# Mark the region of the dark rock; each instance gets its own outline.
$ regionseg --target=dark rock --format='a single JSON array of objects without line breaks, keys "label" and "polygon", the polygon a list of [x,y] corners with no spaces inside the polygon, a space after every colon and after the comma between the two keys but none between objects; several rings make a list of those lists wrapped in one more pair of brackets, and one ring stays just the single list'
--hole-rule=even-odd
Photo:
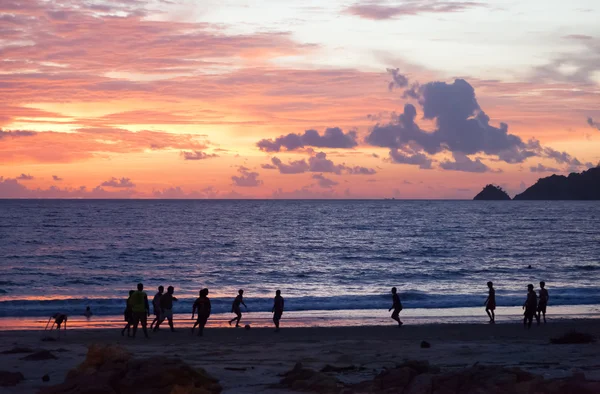
[{"label": "dark rock", "polygon": [[68,373],[65,381],[61,384],[40,390],[40,394],[107,394],[130,393],[159,394],[215,394],[220,393],[222,389],[217,380],[202,369],[195,369],[178,359],[172,359],[161,357],[154,357],[147,359],[135,359],[125,350],[117,346],[104,346],[92,345],[89,349],[85,361],[79,366]]},{"label": "dark rock", "polygon": [[16,386],[17,384],[25,379],[22,373],[18,372],[2,371],[0,371],[0,387],[9,387]]},{"label": "dark rock", "polygon": [[56,340],[57,339],[52,337],[46,336],[41,339],[41,341],[48,342],[55,342]]},{"label": "dark rock", "polygon": [[34,351],[35,350],[25,347],[14,347],[14,348],[7,350],[1,352],[0,354],[14,354],[33,353]]},{"label": "dark rock", "polygon": [[539,179],[535,184],[527,189],[522,193],[515,196],[514,200],[600,200],[600,167],[595,167],[581,173],[572,173],[568,176],[553,175],[549,177]]},{"label": "dark rock", "polygon": [[38,361],[54,359],[59,359],[54,354],[47,350],[40,350],[22,358],[22,360],[31,361]]},{"label": "dark rock", "polygon": [[293,369],[284,374],[279,386],[291,389],[291,390],[324,393],[339,393],[345,386],[335,378],[324,373],[313,370],[308,368],[304,368],[301,363],[297,363]]},{"label": "dark rock", "polygon": [[336,373],[352,371],[359,370],[360,368],[353,365],[347,366],[342,366],[340,367],[327,364],[326,366],[321,369],[321,372],[326,373]]},{"label": "dark rock", "polygon": [[578,332],[576,331],[571,331],[559,337],[551,338],[550,342],[553,344],[584,344],[591,343],[595,342],[595,338],[591,334]]},{"label": "dark rock", "polygon": [[426,341],[422,341],[420,345],[421,348],[431,348],[431,344],[430,343]]},{"label": "dark rock", "polygon": [[48,374],[46,374],[42,377],[42,381],[45,382],[51,381],[50,380],[50,378]]},{"label": "dark rock", "polygon": [[404,393],[409,394],[431,394],[433,389],[433,381],[434,375],[429,373],[425,373],[416,376],[410,383],[405,390]]},{"label": "dark rock", "polygon": [[500,187],[491,184],[487,184],[481,192],[474,197],[474,200],[511,200],[510,196]]}]

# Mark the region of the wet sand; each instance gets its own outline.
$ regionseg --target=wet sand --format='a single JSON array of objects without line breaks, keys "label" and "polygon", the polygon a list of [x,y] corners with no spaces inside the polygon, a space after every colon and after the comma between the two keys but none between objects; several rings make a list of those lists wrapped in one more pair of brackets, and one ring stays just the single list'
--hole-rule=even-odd
[{"label": "wet sand", "polygon": [[[140,331],[135,339],[124,337],[116,329],[101,329],[67,330],[67,334],[53,342],[41,342],[42,331],[0,331],[0,352],[17,346],[49,350],[59,359],[38,361],[21,360],[26,354],[0,354],[1,369],[22,372],[27,380],[14,387],[0,389],[4,393],[34,393],[42,386],[62,382],[67,371],[80,363],[85,357],[87,346],[92,343],[121,344],[139,357],[162,355],[180,358],[192,365],[204,368],[221,381],[225,393],[285,392],[268,387],[280,380],[279,374],[289,370],[299,361],[307,366],[319,369],[328,364],[338,366],[363,366],[364,370],[337,375],[342,380],[355,382],[371,378],[383,368],[392,366],[407,359],[427,360],[446,369],[466,367],[475,363],[518,367],[548,377],[563,377],[582,371],[588,379],[600,380],[600,344],[568,345],[550,345],[550,338],[574,330],[600,335],[600,321],[596,319],[553,322],[526,330],[519,324],[441,324],[396,326],[304,328],[284,328],[277,334],[270,328],[237,329],[233,328],[208,328],[204,337],[191,336],[187,325],[173,334],[166,327],[146,340]],[[419,346],[422,340],[430,342],[432,347],[424,350]],[[50,382],[44,384],[41,379],[44,374],[50,375]]]}]

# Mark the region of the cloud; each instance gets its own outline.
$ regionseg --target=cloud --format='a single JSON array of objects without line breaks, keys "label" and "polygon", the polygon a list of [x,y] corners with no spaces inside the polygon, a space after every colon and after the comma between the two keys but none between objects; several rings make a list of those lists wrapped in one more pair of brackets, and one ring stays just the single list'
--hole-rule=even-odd
[{"label": "cloud", "polygon": [[244,187],[257,187],[263,184],[263,181],[258,179],[259,174],[256,172],[251,172],[247,167],[241,166],[237,169],[240,174],[239,176],[234,175],[231,178],[235,186]]},{"label": "cloud", "polygon": [[597,76],[600,71],[600,40],[581,36],[575,35],[570,37],[577,40],[579,45],[575,46],[576,51],[570,51],[566,53],[559,54],[552,60],[546,64],[533,68],[532,80],[538,82],[548,82],[552,83],[561,82],[565,82],[571,84],[589,85],[593,86],[597,85]]},{"label": "cloud", "polygon": [[560,170],[556,168],[548,167],[545,166],[540,163],[539,162],[537,166],[531,166],[530,168],[530,172],[538,173],[547,172],[551,172],[555,173],[560,172]]},{"label": "cloud", "polygon": [[137,194],[133,189],[128,189],[112,191],[108,191],[100,187],[89,190],[84,186],[77,188],[60,188],[53,186],[47,189],[30,189],[21,184],[15,179],[7,179],[0,176],[0,198],[80,198],[104,199],[108,198],[112,199],[117,198],[131,198]]},{"label": "cloud", "polygon": [[122,177],[124,178],[118,179],[114,177],[113,177],[107,181],[101,183],[100,186],[116,188],[131,188],[135,187],[135,184],[128,178]]},{"label": "cloud", "polygon": [[600,123],[597,122],[592,119],[594,118],[588,117],[587,120],[588,125],[597,129],[600,130]]},{"label": "cloud", "polygon": [[64,179],[56,175],[52,175],[52,179],[55,181],[59,182],[63,180]]},{"label": "cloud", "polygon": [[356,140],[357,136],[355,131],[351,131],[344,133],[341,129],[337,128],[327,128],[322,136],[315,130],[307,130],[302,134],[295,134],[291,133],[287,135],[281,136],[275,139],[266,139],[260,140],[257,144],[260,150],[267,152],[279,152],[283,147],[286,150],[291,151],[309,146],[323,148],[352,148],[358,145]]},{"label": "cloud", "polygon": [[321,174],[316,174],[312,175],[312,178],[318,181],[318,185],[323,188],[331,188],[334,186],[338,185],[339,183],[326,177]]},{"label": "cloud", "polygon": [[563,36],[563,38],[573,40],[589,40],[593,39],[593,37],[588,35],[576,34],[573,34],[569,35]]},{"label": "cloud", "polygon": [[311,190],[309,185],[301,188],[290,191],[284,191],[280,188],[272,193],[272,198],[275,199],[335,199],[339,198],[334,192],[333,190],[329,189],[321,190],[317,191]]},{"label": "cloud", "polygon": [[493,170],[483,163],[481,161],[479,157],[474,160],[470,159],[468,156],[458,152],[453,152],[454,161],[449,161],[447,160],[440,163],[440,167],[447,170],[478,173],[491,172],[500,172],[502,171]]},{"label": "cloud", "polygon": [[32,131],[22,130],[4,130],[0,129],[0,140],[1,140],[5,138],[14,138],[23,137],[34,136],[36,133]]},{"label": "cloud", "polygon": [[394,87],[403,88],[407,86],[408,86],[408,78],[400,73],[398,68],[394,69],[388,68],[385,70],[392,76],[392,80],[389,84],[388,87],[389,91],[393,91]]},{"label": "cloud", "polygon": [[184,160],[202,160],[219,157],[219,155],[212,153],[214,154],[209,154],[203,151],[199,151],[195,150],[196,151],[183,151],[180,153]]},{"label": "cloud", "polygon": [[18,180],[23,180],[25,181],[32,180],[35,178],[31,175],[29,174],[25,174],[23,173],[17,177],[15,178]]},{"label": "cloud", "polygon": [[448,13],[464,11],[470,8],[484,6],[484,3],[467,1],[417,0],[408,0],[399,5],[387,5],[377,1],[373,1],[358,3],[349,7],[346,11],[351,14],[365,19],[376,20],[385,20],[405,16],[412,16],[425,13]]},{"label": "cloud", "polygon": [[289,161],[285,163],[280,159],[276,157],[271,158],[271,164],[263,164],[261,167],[265,169],[278,169],[281,174],[298,174],[308,172],[328,173],[341,174],[344,172],[351,175],[373,175],[377,173],[374,169],[358,166],[347,166],[344,164],[336,164],[331,160],[327,158],[327,154],[323,152],[316,152],[307,160],[303,159],[299,160]]},{"label": "cloud", "polygon": [[573,165],[582,165],[579,161],[566,153],[543,147],[536,139],[525,142],[518,136],[508,133],[508,124],[500,123],[498,127],[491,125],[489,117],[480,106],[476,98],[474,88],[464,79],[457,79],[453,83],[433,82],[418,86],[418,101],[423,110],[423,119],[434,122],[436,128],[432,131],[425,131],[416,123],[417,109],[413,104],[406,104],[402,113],[387,124],[376,124],[365,138],[365,142],[370,145],[390,148],[390,160],[396,163],[417,165],[422,168],[430,168],[433,161],[432,156],[443,151],[451,152],[455,158],[455,162],[445,161],[440,165],[443,169],[476,172],[490,171],[488,167],[478,159],[474,161],[466,156],[476,154],[486,154],[495,160],[513,164],[522,162],[531,157],[547,157],[559,162],[568,162]]}]

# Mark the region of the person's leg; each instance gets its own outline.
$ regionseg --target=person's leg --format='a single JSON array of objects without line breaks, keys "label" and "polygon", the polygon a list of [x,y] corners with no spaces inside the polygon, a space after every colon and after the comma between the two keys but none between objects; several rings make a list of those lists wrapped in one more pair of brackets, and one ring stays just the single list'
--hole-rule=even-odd
[{"label": "person's leg", "polygon": [[487,314],[490,319],[490,321],[493,321],[492,314],[491,316],[491,312],[490,310],[486,308],[486,310],[485,310]]},{"label": "person's leg", "polygon": [[193,326],[191,330],[192,336],[193,334],[195,329],[199,324],[199,320],[196,320],[196,321]]},{"label": "person's leg", "polygon": [[495,311],[493,310],[491,310],[491,315],[492,323],[495,323]]},{"label": "person's leg", "polygon": [[172,312],[170,312],[167,318],[168,319],[168,323],[170,328],[172,332],[174,332],[173,317]]},{"label": "person's leg", "polygon": [[204,318],[204,317],[199,320],[199,329],[198,336],[203,336],[203,331],[205,326],[207,322],[207,318]]},{"label": "person's leg", "polygon": [[148,338],[147,325],[147,316],[144,312],[144,314],[142,314],[141,319],[142,327],[145,337]]},{"label": "person's leg", "polygon": [[525,329],[527,326],[527,316],[525,313],[523,321],[524,327]]},{"label": "person's leg", "polygon": [[546,324],[546,311],[544,308],[543,312],[543,316],[544,324]]},{"label": "person's leg", "polygon": [[242,317],[242,313],[239,311],[237,311],[236,314],[237,316],[235,320],[237,320],[236,323],[236,327],[239,327],[239,324]]},{"label": "person's leg", "polygon": [[166,317],[164,313],[161,313],[158,318],[158,320],[155,326],[153,331],[156,332],[159,330],[159,326],[163,323]]},{"label": "person's leg", "polygon": [[133,322],[132,337],[135,338],[140,320],[140,317],[138,313],[134,313],[133,316]]}]

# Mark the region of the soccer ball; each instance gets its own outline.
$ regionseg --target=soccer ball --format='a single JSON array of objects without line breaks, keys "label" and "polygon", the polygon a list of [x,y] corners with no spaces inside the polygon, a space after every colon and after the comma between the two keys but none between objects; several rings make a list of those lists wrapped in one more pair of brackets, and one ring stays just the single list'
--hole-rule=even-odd
[{"label": "soccer ball", "polygon": [[252,327],[248,324],[246,324],[244,328],[247,330],[250,330],[251,328]]}]

